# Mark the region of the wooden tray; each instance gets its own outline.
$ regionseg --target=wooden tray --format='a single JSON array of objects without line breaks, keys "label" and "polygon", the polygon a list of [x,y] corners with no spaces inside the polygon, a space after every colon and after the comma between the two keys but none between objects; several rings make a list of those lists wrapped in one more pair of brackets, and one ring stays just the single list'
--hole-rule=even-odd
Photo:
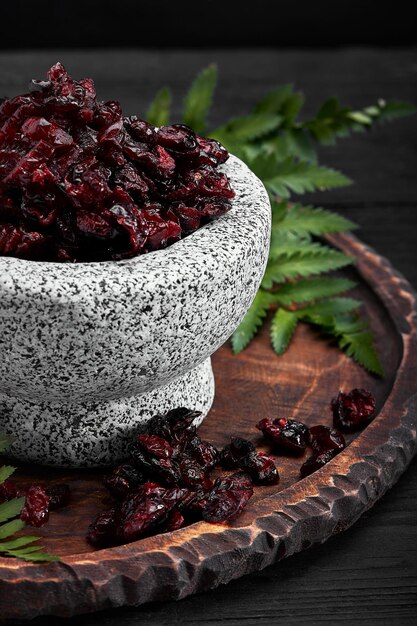
[{"label": "wooden tray", "polygon": [[43,614],[66,616],[112,607],[179,598],[213,588],[293,554],[348,528],[394,484],[416,452],[417,380],[417,313],[416,296],[408,283],[389,263],[349,234],[330,239],[334,244],[357,257],[357,268],[343,273],[359,280],[358,295],[365,301],[386,373],[383,381],[368,375],[330,344],[318,338],[311,329],[302,326],[297,331],[294,343],[284,357],[276,358],[269,344],[266,328],[240,356],[232,356],[229,346],[223,346],[213,357],[217,389],[214,407],[200,430],[201,435],[222,447],[231,433],[240,433],[263,447],[262,440],[253,425],[263,416],[286,416],[299,419],[309,424],[331,423],[329,400],[339,390],[362,386],[372,391],[377,398],[378,416],[361,434],[349,437],[350,445],[324,468],[305,479],[299,480],[300,459],[277,457],[281,480],[279,486],[258,488],[243,514],[233,524],[216,525],[200,522],[180,530],[111,549],[93,551],[84,540],[89,521],[104,507],[101,501],[104,495],[97,472],[88,471],[63,471],[34,467],[21,467],[17,475],[22,483],[38,481],[71,482],[72,505],[52,514],[49,524],[40,530],[47,548],[63,557],[61,562],[44,565],[29,564],[13,559],[0,558],[0,595],[3,618],[30,618]]}]

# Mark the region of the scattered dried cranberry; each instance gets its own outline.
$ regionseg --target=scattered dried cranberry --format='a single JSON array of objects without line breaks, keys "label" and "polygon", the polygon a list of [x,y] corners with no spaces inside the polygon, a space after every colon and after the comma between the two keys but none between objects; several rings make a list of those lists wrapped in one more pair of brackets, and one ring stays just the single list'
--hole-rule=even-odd
[{"label": "scattered dried cranberry", "polygon": [[35,527],[39,527],[45,524],[49,518],[49,510],[50,498],[42,487],[38,486],[32,486],[26,491],[25,502],[20,515],[21,520],[30,525]]},{"label": "scattered dried cranberry", "polygon": [[49,510],[52,511],[61,508],[65,506],[69,503],[70,499],[70,488],[68,484],[59,484],[55,485],[52,485],[44,489],[46,493],[50,499],[49,506]]},{"label": "scattered dried cranberry", "polygon": [[245,472],[238,472],[229,476],[216,479],[213,489],[209,494],[205,505],[202,512],[203,520],[211,522],[221,522],[231,520],[239,514],[253,495],[253,486],[250,478]]},{"label": "scattered dried cranberry", "polygon": [[279,483],[279,474],[275,464],[272,458],[262,453],[254,453],[252,452],[241,459],[239,466],[247,472],[255,483],[261,485],[271,485]]},{"label": "scattered dried cranberry", "polygon": [[265,418],[258,423],[257,427],[264,435],[268,439],[281,448],[296,454],[303,454],[309,441],[309,432],[308,428],[304,423],[289,419],[276,419],[272,420]]},{"label": "scattered dried cranberry", "polygon": [[345,440],[342,434],[336,430],[323,425],[318,425],[310,428],[310,444],[315,452],[320,452],[333,449],[341,452],[346,446]]},{"label": "scattered dried cranberry", "polygon": [[116,532],[116,528],[118,516],[118,511],[116,508],[112,508],[97,515],[89,527],[87,535],[87,540],[93,547],[102,548],[112,545],[117,542]]},{"label": "scattered dried cranberry", "polygon": [[234,469],[240,466],[240,462],[246,455],[256,453],[255,447],[253,443],[246,439],[238,437],[233,437],[230,444],[223,448],[220,453],[220,461],[222,466],[226,469]]},{"label": "scattered dried cranberry", "polygon": [[337,397],[331,401],[331,407],[333,414],[333,423],[335,427],[346,432],[352,432],[362,428],[368,424],[374,414],[376,404],[375,399],[371,393],[363,389],[354,389],[347,394],[340,391]]},{"label": "scattered dried cranberry", "polygon": [[329,449],[319,453],[315,453],[308,458],[301,467],[300,472],[301,477],[305,477],[316,471],[322,467],[338,454],[338,450],[334,449]]},{"label": "scattered dried cranberry", "polygon": [[8,480],[5,480],[4,482],[0,484],[0,504],[4,502],[12,499],[16,497],[17,497],[17,490],[15,484]]},{"label": "scattered dried cranberry", "polygon": [[49,70],[47,81],[31,81],[29,93],[0,102],[0,254],[39,260],[62,261],[95,261],[127,258],[167,246],[230,210],[234,193],[226,176],[217,167],[228,159],[228,153],[217,141],[197,136],[192,129],[180,124],[156,128],[135,116],[123,117],[120,104],[115,101],[97,101],[94,84],[91,79],[74,81],[58,62]]}]

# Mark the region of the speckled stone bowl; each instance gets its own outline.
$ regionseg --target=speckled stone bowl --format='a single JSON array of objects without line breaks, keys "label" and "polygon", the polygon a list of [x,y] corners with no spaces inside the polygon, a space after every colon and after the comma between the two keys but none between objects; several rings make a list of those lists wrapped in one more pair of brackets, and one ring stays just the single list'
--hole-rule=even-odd
[{"label": "speckled stone bowl", "polygon": [[38,262],[0,256],[0,431],[16,435],[9,455],[22,460],[57,466],[96,466],[112,464],[125,456],[127,442],[140,425],[156,413],[178,406],[188,406],[202,411],[202,419],[210,409],[214,396],[214,383],[210,355],[232,334],[253,300],[265,268],[270,239],[270,204],[264,186],[247,167],[234,156],[223,166],[236,193],[231,212],[167,248],[125,261],[73,264]]}]

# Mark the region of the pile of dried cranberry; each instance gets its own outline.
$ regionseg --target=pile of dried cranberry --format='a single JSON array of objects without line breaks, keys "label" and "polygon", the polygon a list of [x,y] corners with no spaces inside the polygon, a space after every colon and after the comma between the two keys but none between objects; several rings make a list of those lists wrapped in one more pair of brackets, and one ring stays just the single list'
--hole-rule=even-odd
[{"label": "pile of dried cranberry", "polygon": [[231,208],[230,200],[234,195],[227,178],[217,167],[228,159],[228,152],[216,140],[200,137],[185,125],[164,126],[158,129],[136,117],[123,117],[120,104],[116,101],[97,102],[94,84],[91,79],[76,81],[69,76],[61,64],[57,63],[49,70],[47,81],[31,81],[30,93],[0,101],[0,254],[38,260],[63,261],[95,261],[127,258],[164,247],[190,233]]},{"label": "pile of dried cranberry", "polygon": [[[94,547],[105,547],[164,532],[176,530],[189,523],[200,520],[216,523],[231,520],[241,512],[253,494],[253,485],[274,485],[280,480],[274,460],[269,456],[256,450],[255,445],[247,439],[235,437],[220,451],[199,436],[193,423],[201,413],[184,408],[179,408],[154,417],[147,423],[146,431],[136,436],[130,447],[128,460],[102,479],[111,496],[111,507],[96,516],[90,526],[87,539]],[[300,476],[304,477],[321,468],[347,446],[344,437],[339,430],[350,433],[367,425],[375,412],[375,400],[370,393],[362,389],[355,389],[348,393],[341,392],[331,403],[333,414],[333,428],[323,425],[309,427],[303,423],[292,419],[262,419],[256,426],[278,454],[304,455],[308,445],[312,448],[312,455],[301,465]],[[0,487],[0,503],[21,495],[26,497],[20,519],[33,526],[41,526],[48,521],[50,511],[67,504],[70,497],[69,485],[61,484],[44,489],[40,486],[33,486],[21,491],[10,481],[5,481]],[[233,470],[230,475],[219,475],[213,481],[212,472],[219,465],[226,470]]]},{"label": "pile of dried cranberry", "polygon": [[102,481],[113,497],[112,507],[99,514],[91,524],[87,538],[92,545],[99,547],[129,541],[153,534],[174,530],[194,521],[222,522],[233,518],[240,513],[253,493],[253,480],[259,484],[269,484],[278,480],[278,473],[272,460],[264,455],[257,455],[253,445],[240,439],[246,449],[240,449],[236,439],[232,440],[233,460],[227,467],[240,470],[213,480],[210,475],[215,466],[225,459],[226,449],[221,453],[210,443],[199,438],[193,422],[201,413],[178,407],[164,415],[157,415],[148,422],[145,432],[136,437],[130,448],[130,460],[117,468]]}]

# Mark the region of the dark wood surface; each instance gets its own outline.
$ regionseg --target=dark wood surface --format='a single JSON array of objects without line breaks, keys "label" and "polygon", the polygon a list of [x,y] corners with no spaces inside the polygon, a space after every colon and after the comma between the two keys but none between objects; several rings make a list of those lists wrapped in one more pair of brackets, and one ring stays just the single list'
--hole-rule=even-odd
[{"label": "dark wood surface", "polygon": [[[288,559],[257,574],[243,578],[221,589],[176,603],[157,604],[141,608],[119,610],[76,619],[83,624],[158,623],[266,623],[357,623],[410,624],[415,622],[417,570],[416,559],[417,467],[415,461],[395,488],[348,532],[323,545]],[[77,76],[84,72],[95,76],[104,97],[118,97],[130,112],[143,110],[154,88],[162,81],[173,81],[178,96],[194,71],[212,59],[218,60],[222,74],[218,103],[213,119],[215,123],[234,112],[244,112],[263,91],[278,82],[293,80],[305,90],[313,109],[325,95],[335,94],[358,107],[380,96],[415,99],[416,54],[414,50],[392,51],[349,50],[334,52],[262,52],[142,53],[138,52],[2,54],[0,58],[1,90],[11,94],[20,91],[28,75],[41,73],[47,64],[60,57]],[[389,258],[416,286],[417,282],[416,225],[417,184],[415,178],[417,124],[415,118],[382,128],[377,133],[348,140],[326,152],[326,162],[342,169],[356,179],[357,187],[317,197],[318,202],[341,209],[363,226],[361,236]],[[144,86],[142,90],[133,83],[135,79]]]}]

